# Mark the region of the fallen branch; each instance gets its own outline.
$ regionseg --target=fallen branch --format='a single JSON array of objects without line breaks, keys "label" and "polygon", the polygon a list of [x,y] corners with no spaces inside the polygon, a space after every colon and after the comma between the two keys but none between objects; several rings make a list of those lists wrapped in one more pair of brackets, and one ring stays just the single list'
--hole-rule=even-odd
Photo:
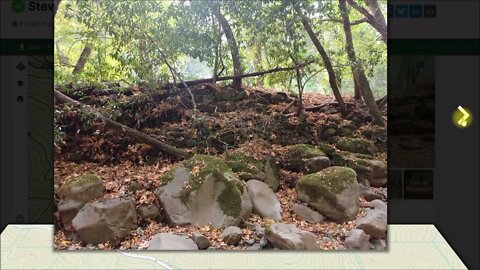
[{"label": "fallen branch", "polygon": [[[245,74],[238,76],[228,76],[220,77],[216,78],[216,81],[219,81],[232,80],[238,77],[243,78],[260,76],[272,73],[286,71],[295,70],[297,67],[293,66],[294,67],[278,67],[269,70],[250,73]],[[201,79],[189,81],[185,81],[181,83],[173,84],[168,84],[165,86],[172,86],[181,87],[187,85],[185,86],[190,86],[203,83],[207,83],[212,82],[213,78],[208,78],[206,79]],[[312,64],[315,61],[308,61],[310,62],[303,63],[298,65],[298,69],[299,68]]]},{"label": "fallen branch", "polygon": [[[323,110],[321,109],[327,106],[338,106],[340,105],[336,102],[332,102],[330,103],[326,103],[318,105],[310,106],[305,108],[305,111],[317,112]],[[354,103],[350,102],[345,102],[345,105],[350,106],[354,105]]]},{"label": "fallen branch", "polygon": [[282,111],[281,113],[284,114],[289,111],[289,109],[297,103],[298,98],[296,98],[288,104]]},{"label": "fallen branch", "polygon": [[128,135],[153,147],[167,154],[180,158],[185,158],[191,156],[188,152],[169,145],[162,142],[146,134],[139,131],[126,126],[122,124],[112,120],[104,116],[99,112],[93,108],[80,102],[73,99],[65,95],[57,90],[54,90],[54,96],[56,100],[62,103],[69,103],[78,104],[82,105],[84,110],[88,113],[94,115],[99,118],[103,120],[107,125],[118,131],[124,132]]}]

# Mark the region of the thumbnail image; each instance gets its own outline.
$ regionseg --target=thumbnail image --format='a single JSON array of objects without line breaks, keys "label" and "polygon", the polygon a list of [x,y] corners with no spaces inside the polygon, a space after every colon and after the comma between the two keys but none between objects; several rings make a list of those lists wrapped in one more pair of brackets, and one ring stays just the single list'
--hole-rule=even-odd
[{"label": "thumbnail image", "polygon": [[435,139],[434,135],[435,129],[435,77],[434,56],[429,56],[417,55],[413,56],[405,55],[395,55],[389,57],[389,79],[388,83],[389,87],[388,102],[389,106],[388,111],[389,122],[388,127],[388,150],[389,154],[388,161],[390,168],[433,168],[435,158]]},{"label": "thumbnail image", "polygon": [[62,1],[55,15],[54,94],[55,161],[54,166],[54,249],[59,250],[240,250],[246,251],[275,250],[387,250],[387,83],[386,2],[378,1],[376,8],[362,3],[362,8],[375,8],[376,25],[350,23],[363,15],[347,1],[323,2],[288,1]]}]

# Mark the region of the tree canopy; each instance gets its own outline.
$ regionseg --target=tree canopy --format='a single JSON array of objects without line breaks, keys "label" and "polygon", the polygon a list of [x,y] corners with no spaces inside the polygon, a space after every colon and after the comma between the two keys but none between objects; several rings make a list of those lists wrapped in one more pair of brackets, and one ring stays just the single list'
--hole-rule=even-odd
[{"label": "tree canopy", "polygon": [[[57,83],[76,81],[97,81],[124,80],[130,83],[136,83],[143,80],[167,82],[233,75],[295,65],[313,60],[314,64],[302,68],[304,91],[331,94],[328,74],[323,61],[302,25],[301,20],[294,8],[295,1],[121,1],[113,0],[91,1],[61,1],[55,20],[55,78]],[[337,1],[298,1],[298,6],[311,23],[312,29],[324,48],[332,63],[338,86],[342,94],[352,95],[354,90],[353,74],[345,46],[345,34],[343,30],[342,19]],[[386,95],[386,45],[380,32],[370,23],[360,7],[368,13],[372,1],[346,1],[357,60],[363,66],[374,95],[378,97]],[[242,84],[297,92],[296,70],[243,79]],[[384,11],[387,3],[374,1]],[[236,47],[237,57],[232,46]]]}]

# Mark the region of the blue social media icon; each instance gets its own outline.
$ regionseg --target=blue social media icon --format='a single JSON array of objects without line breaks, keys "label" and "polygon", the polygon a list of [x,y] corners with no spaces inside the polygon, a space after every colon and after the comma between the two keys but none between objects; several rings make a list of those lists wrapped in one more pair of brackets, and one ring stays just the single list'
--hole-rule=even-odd
[{"label": "blue social media icon", "polygon": [[406,5],[396,5],[395,8],[395,17],[400,18],[404,18],[408,17],[408,6]]},{"label": "blue social media icon", "polygon": [[422,5],[410,5],[409,8],[409,17],[414,18],[418,18],[422,17],[423,13],[423,9]]}]

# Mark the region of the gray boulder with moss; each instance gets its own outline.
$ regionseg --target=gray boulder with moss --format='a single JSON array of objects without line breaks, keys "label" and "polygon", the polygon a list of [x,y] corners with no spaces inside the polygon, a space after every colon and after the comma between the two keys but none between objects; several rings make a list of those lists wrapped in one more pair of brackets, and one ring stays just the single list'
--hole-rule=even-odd
[{"label": "gray boulder with moss", "polygon": [[384,186],[387,182],[387,167],[386,163],[375,159],[371,156],[362,154],[358,154],[342,151],[335,153],[333,160],[333,164],[337,166],[346,166],[354,169],[357,174],[359,183],[364,183],[370,186],[376,187],[380,187]]},{"label": "gray boulder with moss", "polygon": [[387,166],[384,162],[377,160],[371,159],[367,159],[353,158],[351,159],[347,159],[346,166],[347,166],[355,170],[360,180],[364,179],[368,181],[369,185],[373,187],[380,187],[384,186],[387,182]]},{"label": "gray boulder with moss", "polygon": [[342,137],[337,141],[336,146],[339,150],[342,150],[354,153],[366,154],[370,155],[374,154],[377,150],[375,146],[372,142],[365,139],[360,138],[346,137]]},{"label": "gray boulder with moss", "polygon": [[305,202],[325,216],[334,221],[341,222],[353,219],[357,214],[359,207],[359,201],[360,191],[356,173],[353,169],[346,167],[341,167],[333,166],[316,173],[310,174],[303,177],[298,180],[296,187],[298,193],[298,197],[301,201]]},{"label": "gray boulder with moss", "polygon": [[227,227],[233,225],[237,225],[246,217],[251,213],[252,205],[248,194],[242,182],[237,176],[223,160],[217,157],[197,154],[191,158],[180,163],[172,169],[166,172],[160,177],[161,185],[155,192],[162,204],[166,215],[167,221],[173,225],[203,225],[210,224],[214,227]]},{"label": "gray boulder with moss", "polygon": [[232,170],[232,171],[236,173],[241,180],[247,181],[252,179],[259,180],[264,182],[274,191],[278,190],[279,184],[279,169],[275,161],[271,158],[264,158],[260,160],[254,158],[244,153],[238,152],[234,152],[232,153],[227,153],[225,157],[226,162]]},{"label": "gray boulder with moss", "polygon": [[102,197],[104,192],[104,186],[102,180],[97,175],[84,175],[82,176],[74,177],[68,181],[57,191],[57,195],[60,200],[58,204],[58,208],[63,224],[66,226],[70,224],[72,220],[78,212],[88,201]]},{"label": "gray boulder with moss", "polygon": [[284,160],[284,165],[286,169],[296,172],[311,173],[319,171],[329,166],[330,165],[330,161],[326,154],[316,146],[312,145],[304,144],[296,144],[288,147],[286,152],[283,158]]}]

